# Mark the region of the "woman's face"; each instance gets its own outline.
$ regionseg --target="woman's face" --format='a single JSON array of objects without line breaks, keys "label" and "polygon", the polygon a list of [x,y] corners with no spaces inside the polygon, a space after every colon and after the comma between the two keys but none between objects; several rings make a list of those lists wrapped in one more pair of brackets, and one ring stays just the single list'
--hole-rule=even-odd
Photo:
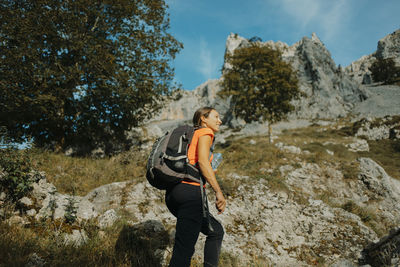
[{"label": "woman's face", "polygon": [[219,132],[219,128],[222,123],[222,122],[220,119],[219,113],[215,110],[211,110],[208,117],[206,117],[202,116],[202,125],[207,127],[211,129],[215,132]]}]

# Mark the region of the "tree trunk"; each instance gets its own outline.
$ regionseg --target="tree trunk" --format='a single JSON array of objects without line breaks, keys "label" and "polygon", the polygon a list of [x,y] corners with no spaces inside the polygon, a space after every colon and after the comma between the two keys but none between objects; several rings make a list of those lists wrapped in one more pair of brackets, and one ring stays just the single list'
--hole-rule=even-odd
[{"label": "tree trunk", "polygon": [[273,143],[272,142],[272,135],[271,122],[268,122],[268,130],[269,144]]}]

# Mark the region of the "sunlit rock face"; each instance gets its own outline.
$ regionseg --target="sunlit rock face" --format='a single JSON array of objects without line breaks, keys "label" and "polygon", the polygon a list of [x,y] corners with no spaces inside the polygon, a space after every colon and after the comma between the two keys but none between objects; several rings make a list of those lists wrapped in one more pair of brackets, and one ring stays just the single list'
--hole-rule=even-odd
[{"label": "sunlit rock face", "polygon": [[291,59],[292,65],[298,73],[300,85],[300,89],[307,95],[299,101],[296,101],[297,111],[293,114],[292,118],[305,118],[309,119],[320,118],[333,118],[344,117],[349,113],[356,103],[363,101],[366,97],[365,93],[361,90],[358,84],[354,81],[339,67],[337,67],[330,54],[324,45],[314,33],[311,38],[305,37],[299,42],[295,44],[296,48],[294,55]]},{"label": "sunlit rock face", "polygon": [[[303,97],[292,102],[296,108],[288,117],[290,122],[324,119],[334,120],[351,115],[359,118],[363,116],[374,117],[380,117],[397,114],[398,106],[397,102],[400,96],[396,87],[390,90],[375,85],[371,86],[372,80],[369,68],[376,57],[395,57],[398,62],[400,57],[399,30],[387,36],[379,41],[378,48],[374,54],[365,56],[354,62],[350,66],[343,68],[335,63],[326,47],[316,34],[304,38],[290,46],[286,43],[270,41],[265,42],[257,41],[258,45],[267,46],[281,50],[283,60],[291,64],[298,75],[300,90],[304,93]],[[140,128],[136,128],[131,134],[132,138],[139,141],[134,143],[142,144],[150,141],[179,124],[191,123],[194,112],[199,108],[205,106],[215,107],[221,115],[223,122],[223,134],[226,138],[229,134],[255,135],[267,132],[267,123],[247,123],[233,114],[230,99],[223,99],[218,96],[224,73],[232,67],[225,61],[222,70],[222,74],[219,79],[209,80],[200,85],[193,91],[180,91],[176,96],[165,102],[163,109]],[[232,33],[227,37],[225,55],[234,53],[236,49],[242,48],[251,45],[250,41],[236,34]],[[234,133],[229,131],[235,129]]]},{"label": "sunlit rock face", "polygon": [[[366,97],[362,90],[360,90],[358,83],[354,81],[339,67],[337,67],[329,52],[316,34],[312,34],[311,38],[306,37],[291,46],[279,41],[277,42],[270,41],[264,42],[259,42],[260,45],[267,46],[281,50],[283,59],[291,64],[294,69],[298,73],[300,90],[305,93],[305,97],[293,102],[297,108],[295,112],[289,117],[294,118],[305,118],[309,119],[318,118],[335,118],[345,116],[353,107],[355,103],[362,101]],[[218,97],[217,92],[221,89],[220,82],[223,76],[217,80],[210,80],[198,86],[195,90],[181,92],[181,97],[177,100],[172,100],[166,103],[164,108],[151,122],[169,120],[190,121],[195,110],[202,106],[215,106],[224,118],[227,125],[232,127],[239,126],[243,123],[232,115],[232,109],[228,99],[222,99]],[[227,37],[225,54],[232,54],[237,49],[251,45],[250,41],[236,34],[231,34]],[[222,73],[230,69],[229,63],[224,62]]]},{"label": "sunlit rock face", "polygon": [[[337,67],[330,54],[322,42],[314,32],[310,38],[306,37],[291,46],[281,42],[276,42],[270,41],[259,44],[281,50],[283,59],[290,64],[298,74],[300,90],[305,93],[305,97],[293,102],[297,108],[295,112],[289,117],[293,118],[305,118],[309,119],[320,118],[335,118],[344,116],[355,106],[353,105],[367,98],[364,93],[359,87],[358,83],[354,81],[343,71],[341,67]],[[234,53],[235,49],[250,45],[249,41],[237,35],[231,34],[228,38],[226,44],[226,53]],[[231,67],[225,62],[223,71],[226,71]]]},{"label": "sunlit rock face", "polygon": [[372,80],[370,68],[373,62],[377,59],[384,59],[391,58],[395,61],[396,65],[400,66],[400,29],[392,33],[379,40],[377,46],[377,50],[370,55],[366,55],[355,61],[345,68],[345,72],[350,75],[353,79],[359,83],[368,84],[372,83]]},{"label": "sunlit rock face", "polygon": [[400,29],[390,34],[379,40],[376,53],[375,54],[376,57],[385,59],[386,58],[393,58],[395,62],[399,65],[400,63]]}]

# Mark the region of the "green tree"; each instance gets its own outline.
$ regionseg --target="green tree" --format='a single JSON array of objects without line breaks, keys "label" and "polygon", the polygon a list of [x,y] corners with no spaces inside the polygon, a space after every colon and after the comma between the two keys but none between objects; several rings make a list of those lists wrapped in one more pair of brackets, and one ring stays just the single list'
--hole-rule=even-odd
[{"label": "green tree", "polygon": [[165,0],[115,0],[111,1],[79,0],[0,0],[0,45],[1,49],[0,66],[0,125],[6,126],[14,141],[31,135],[38,146],[50,146],[63,150],[70,145],[94,148],[101,144],[124,143],[126,130],[136,126],[160,107],[159,96],[169,94],[173,87],[172,81],[175,70],[169,64],[183,45],[168,33],[169,21]]},{"label": "green tree", "polygon": [[271,129],[270,125],[285,118],[288,112],[292,111],[294,107],[289,101],[300,96],[297,77],[290,64],[283,61],[280,51],[267,46],[261,46],[255,43],[251,43],[250,46],[235,50],[233,54],[227,54],[225,60],[231,67],[223,71],[222,90],[218,93],[222,98],[231,97],[231,103],[233,107],[233,113],[247,122],[258,121],[269,121],[269,135],[271,138]]},{"label": "green tree", "polygon": [[400,81],[400,67],[396,67],[394,60],[391,58],[381,59],[383,58],[379,58],[373,62],[370,68],[372,77],[375,82],[382,82],[385,84],[393,84]]}]

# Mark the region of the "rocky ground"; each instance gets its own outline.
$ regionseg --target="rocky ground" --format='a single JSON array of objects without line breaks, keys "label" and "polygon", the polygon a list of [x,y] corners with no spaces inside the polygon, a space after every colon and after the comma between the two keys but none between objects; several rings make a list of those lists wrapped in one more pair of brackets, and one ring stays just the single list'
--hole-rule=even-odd
[{"label": "rocky ground", "polygon": [[364,85],[363,88],[366,92],[368,96],[366,100],[356,105],[352,113],[358,118],[375,117],[383,117],[389,115],[396,115],[400,114],[400,86],[392,85]]},{"label": "rocky ground", "polygon": [[[228,198],[228,206],[224,214],[215,217],[223,223],[226,232],[223,248],[224,252],[237,256],[245,267],[247,261],[256,258],[274,266],[308,266],[312,265],[333,266],[357,266],[363,250],[372,242],[379,242],[380,229],[389,229],[400,225],[400,180],[390,177],[378,163],[369,158],[359,158],[355,166],[356,178],[348,180],[340,167],[328,161],[312,162],[305,160],[312,153],[294,145],[278,142],[274,145],[288,157],[293,157],[296,162],[280,165],[276,170],[260,168],[260,172],[273,175],[278,170],[285,183],[284,190],[276,190],[268,175],[263,178],[257,178],[231,173],[224,179],[232,185]],[[69,204],[76,207],[77,221],[96,220],[98,227],[103,230],[123,218],[132,226],[157,236],[167,233],[169,241],[157,251],[157,255],[165,262],[171,252],[175,220],[165,206],[163,192],[153,188],[144,180],[140,182],[130,181],[108,184],[95,189],[84,196],[72,196],[58,193],[56,188],[46,180],[46,173],[31,173],[36,181],[31,196],[19,200],[24,207],[22,214],[17,212],[6,220],[11,223],[29,226],[32,220],[39,221],[43,218],[64,219]],[[358,123],[358,131],[371,138],[378,136],[389,137],[385,133],[398,126],[396,123],[386,128],[380,127],[376,121],[368,122]],[[82,229],[75,229],[70,233],[63,234],[65,242],[80,246],[88,237]],[[355,137],[346,146],[349,151],[365,151],[369,149],[368,143],[363,139]],[[196,248],[196,257],[201,260],[205,237],[201,237]],[[257,146],[258,141],[250,140],[249,145]],[[329,151],[327,142],[327,155],[333,155],[333,151]],[[210,203],[214,201],[212,194],[209,194]],[[336,127],[327,124],[326,129]],[[377,226],[377,221],[386,227]],[[216,215],[212,203],[211,208]]]}]

